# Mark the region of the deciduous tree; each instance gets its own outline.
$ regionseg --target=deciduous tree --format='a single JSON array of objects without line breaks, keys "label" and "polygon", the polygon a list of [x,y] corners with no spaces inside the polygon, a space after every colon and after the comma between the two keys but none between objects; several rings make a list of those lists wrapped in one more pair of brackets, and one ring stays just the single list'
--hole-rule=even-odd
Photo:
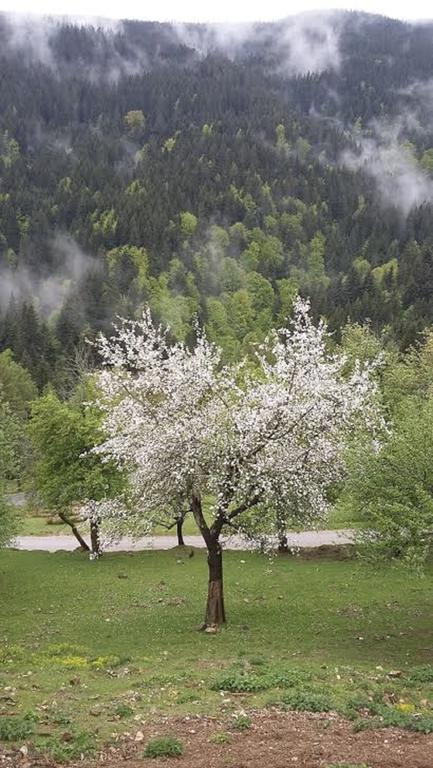
[{"label": "deciduous tree", "polygon": [[[130,474],[130,492],[121,505],[109,502],[101,510],[108,518],[124,522],[129,530],[140,531],[180,493],[189,493],[192,512],[205,542],[208,554],[209,578],[205,627],[216,627],[225,620],[221,532],[237,530],[259,538],[295,518],[297,523],[311,524],[321,519],[327,509],[326,489],[340,477],[344,469],[343,457],[346,434],[360,422],[372,430],[378,421],[375,392],[369,369],[356,366],[350,375],[343,376],[344,357],[326,353],[327,333],[324,323],[314,326],[310,317],[308,302],[296,300],[295,315],[290,327],[273,332],[257,350],[255,367],[246,363],[229,367],[222,366],[220,352],[197,328],[197,341],[192,351],[183,344],[170,344],[167,333],[153,324],[149,311],[138,322],[122,321],[111,340],[101,335],[97,346],[105,366],[97,381],[103,395],[95,404],[105,413],[103,427],[108,438],[95,449]],[[205,519],[201,502],[205,493],[214,499],[211,522]]]}]

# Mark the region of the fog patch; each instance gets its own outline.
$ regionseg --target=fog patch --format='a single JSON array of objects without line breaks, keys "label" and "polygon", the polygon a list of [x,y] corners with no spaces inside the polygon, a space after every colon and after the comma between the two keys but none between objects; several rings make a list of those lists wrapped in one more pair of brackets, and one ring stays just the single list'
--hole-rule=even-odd
[{"label": "fog patch", "polygon": [[49,275],[41,275],[34,269],[19,266],[1,267],[0,272],[0,304],[6,306],[12,297],[18,300],[29,300],[35,303],[43,315],[48,316],[54,311],[61,307],[72,286],[78,283],[90,269],[95,267],[96,263],[95,259],[84,252],[70,235],[56,234],[51,243],[51,248],[53,256],[53,264]]},{"label": "fog patch", "polygon": [[339,70],[341,63],[340,42],[341,18],[331,13],[313,13],[299,14],[284,21],[281,43],[287,48],[281,62],[281,71],[291,75],[304,75],[310,73],[319,73],[330,70]]},{"label": "fog patch", "polygon": [[173,31],[178,42],[192,49],[201,57],[217,52],[232,60],[251,56],[255,53],[262,53],[278,72],[287,76],[302,75],[309,73],[320,73],[326,70],[338,70],[341,64],[340,39],[342,16],[329,12],[314,12],[301,14],[276,22],[269,23],[203,24],[173,24]]},{"label": "fog patch", "polygon": [[422,130],[415,116],[411,119],[407,116],[403,116],[399,119],[391,123],[380,121],[373,122],[370,127],[370,135],[359,133],[355,136],[356,146],[355,150],[347,150],[340,155],[340,163],[353,171],[361,170],[373,179],[379,197],[383,205],[396,207],[405,217],[414,208],[433,201],[433,181],[425,171],[419,166],[418,161],[409,143],[405,140],[408,119],[412,129]]},{"label": "fog patch", "polygon": [[[37,16],[8,13],[1,13],[0,19],[4,44],[11,51],[20,54],[27,63],[40,63],[59,77],[69,74],[78,74],[92,82],[104,81],[115,84],[122,76],[134,76],[148,69],[149,63],[144,49],[128,41],[123,22],[97,17],[51,16]],[[92,30],[95,36],[92,42],[92,61],[82,59],[78,56],[69,62],[62,57],[63,51],[58,48],[57,38],[61,31],[65,32],[69,28]],[[120,39],[126,44],[125,53],[118,50],[116,44]]]}]

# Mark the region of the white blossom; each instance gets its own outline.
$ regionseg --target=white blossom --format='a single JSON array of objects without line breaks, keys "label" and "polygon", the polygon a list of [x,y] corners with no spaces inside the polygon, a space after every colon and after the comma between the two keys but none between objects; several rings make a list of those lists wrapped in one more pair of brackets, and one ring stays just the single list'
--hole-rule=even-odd
[{"label": "white blossom", "polygon": [[139,321],[120,321],[111,339],[101,335],[96,344],[103,363],[98,382],[101,395],[97,404],[103,412],[106,440],[94,450],[117,463],[129,476],[128,491],[120,501],[101,504],[97,515],[110,523],[112,531],[147,532],[178,494],[208,494],[213,500],[213,513],[221,528],[239,524],[242,531],[257,538],[276,529],[277,519],[311,525],[323,518],[328,508],[326,492],[344,473],[344,449],[348,437],[359,427],[374,433],[380,421],[371,366],[356,365],[352,374],[346,375],[344,355],[327,353],[328,339],[325,323],[312,324],[307,300],[297,299],[290,327],[274,331],[256,351],[255,362],[245,361],[238,365],[223,366],[219,349],[208,341],[204,333],[197,329],[197,340],[192,350],[182,343],[170,343],[167,333],[153,323],[148,310]]}]

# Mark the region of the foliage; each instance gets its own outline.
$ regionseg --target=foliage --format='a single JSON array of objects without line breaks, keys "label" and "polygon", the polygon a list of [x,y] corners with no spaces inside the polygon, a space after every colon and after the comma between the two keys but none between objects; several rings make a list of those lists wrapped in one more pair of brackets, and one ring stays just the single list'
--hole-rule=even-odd
[{"label": "foliage", "polygon": [[93,387],[90,381],[84,389],[84,393],[77,390],[76,396],[67,401],[61,402],[55,393],[48,393],[34,402],[29,430],[35,455],[35,459],[33,472],[35,488],[46,507],[62,512],[68,510],[75,504],[81,504],[87,516],[91,519],[98,517],[98,504],[115,493],[119,493],[123,484],[122,476],[112,462],[102,462],[96,454],[91,452],[92,448],[104,438],[101,428],[101,415],[97,410],[83,405],[82,398],[86,393],[90,396]]},{"label": "foliage", "polygon": [[230,727],[234,730],[242,731],[250,729],[252,723],[251,719],[245,712],[241,711],[242,712],[237,712],[233,713],[230,723]]},{"label": "foliage", "polygon": [[212,689],[238,693],[254,692],[276,688],[291,688],[303,683],[309,679],[308,673],[297,669],[288,669],[284,667],[277,669],[267,668],[266,666],[258,672],[247,669],[237,669],[229,670],[217,677],[212,683]]},{"label": "foliage", "polygon": [[129,110],[124,116],[124,122],[130,132],[133,133],[139,132],[140,130],[144,128],[146,120],[144,114],[142,110]]},{"label": "foliage", "polygon": [[209,738],[209,741],[216,744],[229,744],[231,741],[231,736],[230,734],[223,731],[213,733]]},{"label": "foliage", "polygon": [[[41,390],[50,381],[62,394],[73,387],[73,368],[85,337],[107,329],[115,315],[134,317],[146,302],[176,329],[183,340],[193,337],[193,314],[198,311],[210,337],[221,346],[228,361],[248,351],[251,339],[261,340],[271,327],[283,324],[290,308],[288,297],[298,290],[311,296],[314,315],[327,317],[333,330],[369,319],[374,332],[383,330],[402,347],[409,346],[433,319],[431,273],[433,232],[430,182],[433,136],[422,87],[432,76],[432,44],[425,28],[365,14],[335,14],[336,44],[345,61],[344,69],[330,66],[319,72],[298,72],[283,56],[291,30],[282,22],[271,25],[243,45],[233,44],[229,53],[214,42],[205,56],[193,43],[209,32],[192,28],[188,46],[171,26],[131,21],[114,35],[109,30],[51,21],[47,52],[49,67],[38,59],[36,44],[24,48],[11,31],[8,18],[0,19],[3,64],[9,75],[1,85],[0,158],[4,187],[0,197],[0,261],[2,272],[0,350],[11,349]],[[363,147],[376,147],[379,159],[388,144],[410,173],[403,209],[395,193],[383,201],[379,193],[389,174],[379,180],[357,161]],[[145,247],[150,270],[146,291],[125,288],[119,272],[109,274],[107,251]],[[259,309],[250,286],[253,273],[267,281],[266,306]],[[173,323],[173,303],[195,297],[194,310],[178,309],[183,322]],[[171,260],[181,261],[188,280],[170,283]],[[225,273],[228,259],[237,266],[241,285],[230,284]],[[46,31],[35,22],[30,33],[42,40]],[[416,132],[407,115],[414,114],[422,129]],[[403,183],[390,175],[392,194]],[[355,157],[354,167],[343,163],[347,154]],[[311,41],[318,39],[313,16]],[[384,65],[397,52],[395,67]],[[213,226],[225,235],[213,237]],[[161,284],[166,286],[163,302],[160,296]]]},{"label": "foliage", "polygon": [[17,530],[17,521],[15,516],[14,516],[10,507],[5,500],[2,489],[0,492],[0,549],[5,546],[10,542]]},{"label": "foliage", "polygon": [[0,389],[0,548],[8,544],[16,531],[16,518],[4,495],[6,482],[20,477],[23,466],[23,454],[24,434],[23,425],[21,421],[11,409],[8,402],[4,401]]},{"label": "foliage", "polygon": [[[326,352],[327,334],[325,323],[313,326],[308,303],[298,298],[291,327],[271,333],[255,351],[255,365],[221,366],[222,352],[197,328],[193,349],[181,343],[172,344],[167,333],[154,324],[148,310],[138,322],[123,321],[110,340],[101,334],[96,346],[105,367],[96,379],[101,396],[95,400],[95,408],[103,414],[103,428],[108,438],[95,447],[94,454],[110,460],[128,474],[127,496],[99,505],[100,514],[114,527],[137,533],[152,527],[156,512],[175,502],[178,497],[187,498],[209,552],[215,555],[214,567],[221,573],[219,537],[223,529],[232,526],[257,539],[292,522],[310,524],[324,516],[328,506],[326,490],[344,474],[344,449],[347,436],[359,426],[372,434],[380,422],[371,367],[355,365],[351,374],[344,374],[345,358]],[[224,616],[224,607],[208,602],[207,623],[219,624]],[[211,512],[213,520],[209,525],[203,515],[202,498],[207,494],[215,500]],[[210,580],[221,581],[216,571]]]},{"label": "foliage", "polygon": [[28,713],[22,717],[16,716],[3,716],[0,720],[0,741],[8,741],[17,742],[26,739],[34,733],[35,727],[35,723],[37,719],[33,713]]},{"label": "foliage", "polygon": [[148,742],[144,751],[144,756],[149,758],[168,757],[175,757],[183,755],[183,746],[180,740],[172,736],[162,736],[160,737],[155,737]]},{"label": "foliage", "polygon": [[41,745],[45,751],[49,753],[52,758],[58,761],[80,760],[83,754],[91,755],[95,750],[95,738],[93,734],[85,731],[71,733],[69,740],[51,738],[47,740]]},{"label": "foliage", "polygon": [[281,696],[281,703],[289,709],[298,711],[319,712],[326,712],[335,708],[335,705],[329,697],[317,691],[305,689],[286,692]]},{"label": "foliage", "polygon": [[4,350],[0,355],[0,389],[2,393],[2,399],[6,400],[14,414],[19,418],[23,418],[29,415],[30,409],[30,403],[37,397],[37,389],[28,371],[21,365],[14,360],[11,350]]},{"label": "foliage", "polygon": [[6,481],[20,479],[24,468],[25,434],[23,422],[14,412],[9,403],[2,398],[3,393],[0,388],[0,486],[2,487]]},{"label": "foliage", "polygon": [[361,537],[368,545],[368,551],[386,557],[406,560],[412,564],[424,561],[430,551],[433,522],[432,470],[430,456],[433,449],[433,399],[409,401],[400,409],[400,416],[395,425],[394,430],[379,449],[367,451],[363,448],[353,459],[352,470],[346,491],[347,497],[346,502],[361,512],[368,529]]},{"label": "foliage", "polygon": [[[104,415],[104,428],[109,438],[95,449],[95,453],[109,456],[130,472],[134,509],[130,511],[130,528],[134,528],[134,518],[151,516],[173,496],[190,489],[190,493],[211,493],[216,499],[215,514],[220,516],[221,526],[253,507],[259,507],[262,518],[271,510],[286,514],[286,498],[297,499],[292,512],[304,521],[313,512],[316,517],[327,507],[323,489],[339,475],[345,430],[360,416],[373,429],[378,417],[374,401],[375,387],[370,381],[370,368],[357,368],[349,378],[342,378],[340,372],[345,360],[328,356],[325,350],[326,330],[324,325],[314,326],[308,314],[308,305],[299,301],[291,329],[275,332],[257,352],[257,369],[220,367],[220,352],[200,333],[193,351],[181,344],[171,345],[166,333],[154,326],[148,312],[139,323],[124,322],[110,341],[101,336],[97,346],[106,366],[97,379],[103,396],[95,402]],[[116,514],[116,510],[110,507],[107,513]]]}]

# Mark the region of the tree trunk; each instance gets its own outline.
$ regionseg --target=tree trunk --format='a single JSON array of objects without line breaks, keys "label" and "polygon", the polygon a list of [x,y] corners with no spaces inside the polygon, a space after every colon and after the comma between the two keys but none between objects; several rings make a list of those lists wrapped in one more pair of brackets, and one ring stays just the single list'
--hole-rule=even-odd
[{"label": "tree trunk", "polygon": [[221,624],[225,622],[225,614],[223,588],[223,573],[222,550],[221,545],[217,538],[208,548],[208,565],[209,571],[208,594],[205,618],[205,623],[206,627],[216,628]]},{"label": "tree trunk", "polygon": [[183,536],[183,531],[184,517],[181,517],[176,520],[176,529],[178,542],[178,546],[184,546],[185,544]]},{"label": "tree trunk", "polygon": [[278,539],[278,552],[282,554],[286,554],[289,553],[288,539],[286,534],[284,533],[280,533]]},{"label": "tree trunk", "polygon": [[225,614],[223,590],[223,574],[222,551],[221,545],[219,540],[222,524],[222,519],[218,525],[216,520],[210,529],[203,515],[201,499],[200,495],[193,493],[191,499],[191,510],[206,544],[208,555],[207,559],[209,571],[208,592],[205,619],[203,629],[210,628],[215,629],[221,624],[225,622]]},{"label": "tree trunk", "polygon": [[99,534],[99,521],[91,520],[90,523],[90,532],[91,540],[92,554],[96,560],[101,557],[102,553]]},{"label": "tree trunk", "polygon": [[81,548],[85,551],[90,552],[90,548],[84,539],[81,535],[78,529],[72,521],[67,517],[65,513],[61,512],[58,512],[60,519],[65,523],[70,526],[73,534],[76,538]]}]

